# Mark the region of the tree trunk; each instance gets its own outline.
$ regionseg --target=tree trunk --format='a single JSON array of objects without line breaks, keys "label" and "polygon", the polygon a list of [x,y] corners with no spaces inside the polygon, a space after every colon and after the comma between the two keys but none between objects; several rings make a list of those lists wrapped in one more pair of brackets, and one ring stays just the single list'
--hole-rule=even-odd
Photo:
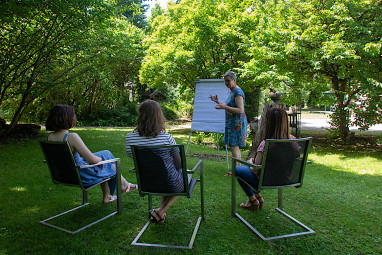
[{"label": "tree trunk", "polygon": [[332,82],[334,91],[337,98],[337,106],[334,113],[332,114],[330,118],[331,118],[330,125],[331,123],[331,128],[338,131],[338,134],[341,139],[344,140],[348,137],[350,131],[349,128],[349,112],[346,108],[349,102],[349,101],[345,99],[346,95],[347,95],[346,90],[346,86],[347,80],[342,79],[338,79],[337,77],[333,78],[332,77]]},{"label": "tree trunk", "polygon": [[264,140],[265,134],[265,126],[266,114],[269,108],[279,107],[280,108],[284,108],[284,104],[278,104],[274,102],[270,103],[269,105],[269,103],[265,104],[259,121],[258,124],[254,139],[252,140],[252,144],[250,149],[247,155],[247,159],[254,157],[255,157],[259,144]]},{"label": "tree trunk", "polygon": [[[258,126],[259,104],[261,89],[259,86],[255,86],[253,90],[254,91],[246,92],[246,99],[245,112],[246,112],[249,129],[248,140],[253,142],[252,143],[250,151],[252,150],[253,144],[257,131]],[[248,160],[248,156],[247,154],[247,158]]]}]

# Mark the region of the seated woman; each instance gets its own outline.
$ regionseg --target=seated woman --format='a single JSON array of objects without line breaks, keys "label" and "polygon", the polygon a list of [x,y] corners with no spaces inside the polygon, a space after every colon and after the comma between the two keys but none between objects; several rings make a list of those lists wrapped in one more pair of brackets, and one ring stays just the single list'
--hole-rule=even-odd
[{"label": "seated woman", "polygon": [[[49,133],[47,139],[49,141],[67,141],[72,149],[75,161],[78,166],[91,164],[95,164],[104,160],[114,159],[114,157],[110,151],[104,150],[99,152],[93,153],[86,146],[78,134],[74,133],[69,133],[69,130],[76,124],[76,117],[74,109],[71,106],[59,104],[51,108],[49,115],[46,122],[46,130],[54,132]],[[80,174],[81,180],[84,186],[90,186],[100,181],[100,180],[108,178],[115,175],[116,168],[115,163],[111,163],[87,168],[80,169]],[[105,183],[100,184],[103,194],[103,203],[108,203],[116,200],[117,197],[113,195],[116,189],[116,180],[115,177]],[[122,193],[131,192],[139,187],[135,184],[131,184],[126,181],[124,177],[121,176],[121,188]]]},{"label": "seated woman", "polygon": [[[265,139],[295,139],[294,135],[290,135],[289,124],[288,116],[285,110],[281,108],[269,108],[266,115],[265,135]],[[260,194],[255,192],[252,188],[240,180],[238,179],[240,185],[248,197],[248,202],[240,204],[241,207],[247,209],[256,210],[263,207],[264,200]],[[236,168],[236,175],[244,180],[255,188],[257,189],[259,184],[259,169],[254,169],[251,167],[245,165],[241,165]],[[248,160],[248,162],[257,165],[261,165],[262,163],[265,146],[265,140],[263,140],[258,147],[256,157]],[[298,152],[298,145],[297,147],[297,152]],[[294,151],[296,148],[293,148]]]},{"label": "seated woman", "polygon": [[[159,104],[152,100],[147,100],[139,105],[138,111],[139,113],[137,127],[133,132],[126,135],[125,142],[125,151],[127,156],[132,157],[131,145],[151,146],[160,145],[172,145],[176,144],[175,140],[170,134],[166,132],[164,127],[165,119]],[[181,158],[179,153],[179,149],[176,149],[170,152],[170,155],[161,155],[162,158],[167,169],[166,178],[168,181],[168,188],[170,192],[184,192],[183,173],[181,167]],[[156,222],[163,223],[165,218],[167,209],[180,197],[178,196],[161,196],[160,202],[160,206],[158,209],[152,210],[150,212],[152,220]]]}]

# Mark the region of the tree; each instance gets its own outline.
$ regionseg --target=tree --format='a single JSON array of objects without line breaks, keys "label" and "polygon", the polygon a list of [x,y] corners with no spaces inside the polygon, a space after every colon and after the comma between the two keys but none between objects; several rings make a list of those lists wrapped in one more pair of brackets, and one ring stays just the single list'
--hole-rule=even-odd
[{"label": "tree", "polygon": [[[252,21],[246,18],[246,1],[222,1],[204,0],[200,1],[184,0],[177,3],[169,3],[168,8],[164,13],[155,17],[150,24],[152,34],[144,40],[147,48],[140,75],[141,82],[151,87],[178,86],[187,100],[191,100],[195,87],[195,79],[204,79],[223,78],[224,73],[229,69],[241,74],[243,68],[243,63],[249,61],[249,56],[243,45],[245,34],[249,34],[253,29],[250,23]],[[243,75],[239,79],[240,86],[244,88],[246,93],[260,92],[253,83],[253,77]],[[257,116],[257,112],[252,115]]]},{"label": "tree", "polygon": [[1,110],[12,104],[14,110],[10,128],[0,130],[0,136],[6,136],[19,120],[27,106],[51,88],[65,81],[77,73],[81,73],[79,66],[98,53],[92,48],[84,48],[87,39],[95,24],[104,20],[109,7],[102,1],[64,1],[58,0],[56,1],[1,1],[0,26],[0,101]]},{"label": "tree", "polygon": [[[302,1],[282,0],[280,1],[252,1],[251,14],[257,25],[257,31],[249,40],[252,60],[246,64],[246,70],[256,77],[256,82],[268,84],[271,82],[279,86],[287,87],[292,91],[298,91],[304,88],[311,90],[319,84],[329,84],[336,97],[336,110],[332,117],[332,127],[339,131],[340,138],[347,138],[349,131],[350,120],[349,110],[356,107],[354,123],[360,125],[362,129],[366,129],[369,125],[381,123],[381,96],[382,92],[381,59],[382,49],[381,45],[382,23],[382,1],[370,1],[342,0],[324,1],[318,0]],[[360,105],[352,104],[353,100],[360,101]]]},{"label": "tree", "polygon": [[146,12],[149,6],[150,5],[143,3],[146,1],[142,0],[116,0],[116,2],[115,6],[119,11],[119,13],[126,17],[129,21],[137,27],[143,29],[145,29],[147,25],[146,16],[144,13]]},{"label": "tree", "polygon": [[9,2],[2,2],[1,28],[0,99],[0,110],[6,111],[11,118],[10,128],[0,130],[0,136],[6,136],[23,116],[26,111],[39,120],[45,119],[46,112],[54,103],[65,103],[76,106],[78,114],[86,114],[96,109],[101,105],[111,107],[129,97],[126,83],[138,83],[138,73],[143,55],[142,41],[144,36],[143,31],[132,24],[124,17],[115,12],[114,6],[102,1],[28,1],[20,3]]},{"label": "tree", "polygon": [[194,80],[198,78],[221,78],[225,71],[241,66],[239,61],[245,57],[245,53],[241,51],[240,46],[241,40],[240,35],[235,26],[236,16],[240,7],[239,1],[233,1],[229,4],[222,1],[197,1],[185,0],[178,4],[170,3],[165,14],[157,16],[152,22],[153,32],[146,40],[147,49],[146,53],[140,74],[141,81],[151,86],[161,87],[165,83],[173,85],[180,85],[183,90],[191,89],[193,91],[195,84]]}]

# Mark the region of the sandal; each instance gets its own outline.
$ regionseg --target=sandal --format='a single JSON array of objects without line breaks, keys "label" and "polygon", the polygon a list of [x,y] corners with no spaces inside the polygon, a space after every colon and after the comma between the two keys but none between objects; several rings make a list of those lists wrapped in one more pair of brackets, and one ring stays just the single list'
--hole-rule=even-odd
[{"label": "sandal", "polygon": [[257,195],[255,192],[255,196],[256,198],[259,202],[259,209],[261,209],[263,207],[264,201],[263,197],[259,194],[261,193],[257,193]]},{"label": "sandal", "polygon": [[126,193],[137,190],[138,189],[138,185],[137,184],[133,184],[129,183],[128,186],[122,193]]},{"label": "sandal", "polygon": [[163,224],[165,220],[166,216],[166,212],[164,215],[163,219],[161,219],[157,213],[156,213],[154,209],[152,209],[149,211],[150,215],[150,220],[151,220],[155,223]]},{"label": "sandal", "polygon": [[232,171],[230,171],[223,176],[231,176],[232,175]]},{"label": "sandal", "polygon": [[240,204],[240,207],[244,209],[255,210],[259,209],[260,202],[259,204],[259,202],[256,198],[256,200],[252,200],[252,201],[249,200],[245,203]]}]

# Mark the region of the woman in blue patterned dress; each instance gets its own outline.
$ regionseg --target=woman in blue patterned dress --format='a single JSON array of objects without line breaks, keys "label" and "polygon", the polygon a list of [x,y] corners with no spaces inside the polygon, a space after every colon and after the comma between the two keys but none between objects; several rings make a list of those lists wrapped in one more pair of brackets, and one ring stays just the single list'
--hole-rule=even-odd
[{"label": "woman in blue patterned dress", "polygon": [[[226,113],[225,130],[224,136],[223,143],[228,145],[232,152],[232,156],[241,159],[240,147],[245,147],[247,138],[247,120],[244,108],[245,100],[245,95],[243,91],[236,83],[236,76],[232,71],[227,71],[224,76],[225,84],[230,92],[225,103],[219,101],[217,95],[215,96],[210,95],[211,100],[218,104],[214,107],[217,109],[225,109]],[[230,176],[232,173],[231,171],[226,174],[226,176]]]},{"label": "woman in blue patterned dress", "polygon": [[[76,116],[73,107],[66,105],[59,104],[52,107],[46,122],[46,130],[53,131],[48,134],[47,141],[67,141],[71,147],[75,161],[78,166],[91,164],[95,164],[104,160],[114,159],[114,157],[110,151],[106,150],[93,153],[86,146],[78,134],[69,132],[69,130],[76,124]],[[115,175],[115,163],[110,163],[87,168],[80,169],[80,174],[81,180],[84,186],[90,186],[100,181],[100,180],[109,178]],[[113,195],[116,189],[116,180],[115,177],[106,182],[100,184],[103,194],[103,203],[108,203],[116,200],[118,198]],[[139,187],[135,184],[128,183],[122,175],[121,178],[121,189],[122,193],[131,192]]]}]

